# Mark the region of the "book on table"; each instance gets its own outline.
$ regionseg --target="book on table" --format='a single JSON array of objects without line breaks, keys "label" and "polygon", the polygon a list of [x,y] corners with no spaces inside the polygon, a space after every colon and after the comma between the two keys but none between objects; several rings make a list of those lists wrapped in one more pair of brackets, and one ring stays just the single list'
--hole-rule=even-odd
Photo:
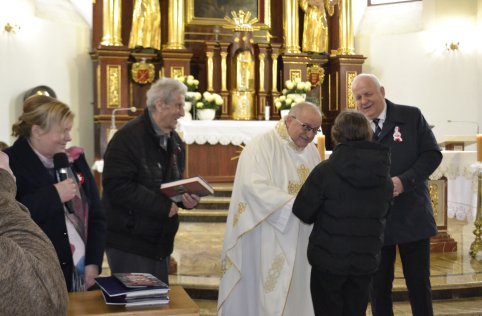
[{"label": "book on table", "polygon": [[[169,286],[151,274],[139,273],[123,273],[121,274],[104,277],[97,277],[96,280],[97,285],[101,288],[106,304],[113,305],[125,305],[126,307],[141,306],[149,306],[167,304],[169,300],[168,294],[169,290]],[[128,285],[127,287],[123,282]]]},{"label": "book on table", "polygon": [[201,197],[214,194],[214,190],[208,182],[200,176],[197,176],[188,178],[170,182],[161,184],[160,190],[173,201],[177,203],[181,201],[184,193],[194,194]]},{"label": "book on table", "polygon": [[152,306],[159,306],[164,305],[169,303],[169,297],[167,294],[163,294],[156,296],[132,298],[127,298],[123,296],[111,296],[107,295],[104,291],[102,291],[105,303],[108,305],[118,305],[128,307]]},{"label": "book on table", "polygon": [[167,285],[156,277],[149,273],[114,273],[113,275],[119,280],[120,280],[125,287],[130,288],[136,288],[157,287],[167,287]]}]

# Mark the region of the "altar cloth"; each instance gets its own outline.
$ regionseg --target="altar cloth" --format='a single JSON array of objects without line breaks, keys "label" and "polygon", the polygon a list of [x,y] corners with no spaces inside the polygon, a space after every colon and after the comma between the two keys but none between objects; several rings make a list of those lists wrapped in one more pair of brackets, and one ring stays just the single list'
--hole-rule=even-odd
[{"label": "altar cloth", "polygon": [[273,128],[278,121],[248,121],[226,120],[219,120],[205,121],[196,120],[192,121],[179,121],[177,130],[186,144],[190,145],[195,143],[200,145],[208,143],[212,145],[218,144],[225,145],[233,144],[237,146],[243,144],[247,144],[252,138]]}]

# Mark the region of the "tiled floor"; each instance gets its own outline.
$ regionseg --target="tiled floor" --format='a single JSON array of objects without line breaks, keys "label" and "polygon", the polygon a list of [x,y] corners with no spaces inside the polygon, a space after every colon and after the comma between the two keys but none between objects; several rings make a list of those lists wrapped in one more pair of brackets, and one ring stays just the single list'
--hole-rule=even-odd
[{"label": "tiled floor", "polygon": [[[182,285],[187,288],[196,289],[207,289],[216,290],[219,283],[220,269],[219,260],[225,226],[223,223],[182,222],[176,240],[173,257],[177,260],[178,270],[176,274],[170,276],[171,283]],[[448,231],[452,238],[457,241],[458,251],[451,253],[433,253],[431,257],[431,278],[433,290],[439,291],[459,289],[464,290],[473,288],[482,287],[482,253],[479,253],[476,259],[472,259],[469,255],[470,246],[475,237],[473,233],[474,225],[454,220],[449,220]],[[452,299],[447,301],[438,300],[434,301],[435,315],[482,315],[482,298],[456,300]],[[203,315],[215,315],[216,300],[197,300]],[[400,265],[397,264],[394,291],[405,292],[405,285]],[[411,315],[410,305],[405,301],[395,303],[394,309],[396,315]],[[459,292],[455,291],[455,296]]]}]

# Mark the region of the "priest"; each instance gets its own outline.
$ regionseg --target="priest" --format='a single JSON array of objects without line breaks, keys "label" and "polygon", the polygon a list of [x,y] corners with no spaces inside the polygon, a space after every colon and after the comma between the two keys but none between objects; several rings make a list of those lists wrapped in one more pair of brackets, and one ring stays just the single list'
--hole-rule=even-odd
[{"label": "priest", "polygon": [[274,129],[253,139],[243,150],[238,163],[227,221],[221,258],[223,275],[220,282],[218,304],[218,316],[253,315],[268,315],[272,316],[291,315],[314,315],[309,286],[311,269],[307,259],[306,252],[311,226],[303,223],[292,214],[292,206],[297,193],[313,168],[321,161],[316,147],[312,141],[316,134],[321,131],[321,112],[315,105],[307,102],[302,102],[293,106],[288,115],[280,120]]}]

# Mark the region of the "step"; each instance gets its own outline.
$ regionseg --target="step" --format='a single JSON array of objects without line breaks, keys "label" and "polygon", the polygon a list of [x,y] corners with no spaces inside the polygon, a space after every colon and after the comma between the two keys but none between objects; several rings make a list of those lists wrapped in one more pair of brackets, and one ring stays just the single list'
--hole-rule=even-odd
[{"label": "step", "polygon": [[180,221],[185,222],[226,222],[228,211],[227,209],[209,209],[195,208],[197,209],[190,210],[180,209],[178,213],[180,218]]}]

